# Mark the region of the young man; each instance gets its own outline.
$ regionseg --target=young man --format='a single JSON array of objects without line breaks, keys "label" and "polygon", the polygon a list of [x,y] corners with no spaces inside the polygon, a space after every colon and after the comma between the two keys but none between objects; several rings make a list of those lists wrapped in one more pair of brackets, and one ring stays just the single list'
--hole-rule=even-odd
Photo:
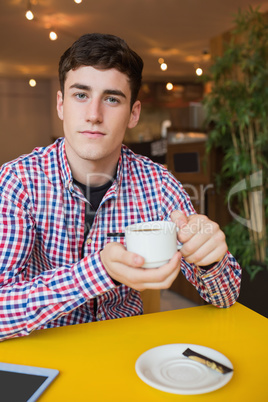
[{"label": "young man", "polygon": [[[57,112],[63,123],[65,136],[47,148],[37,148],[32,152],[4,165],[1,170],[0,229],[1,246],[0,253],[0,339],[29,335],[33,330],[136,315],[143,312],[140,290],[169,288],[181,270],[206,301],[220,307],[228,307],[234,303],[239,293],[241,269],[227,250],[224,234],[217,225],[206,217],[195,214],[189,198],[183,188],[165,168],[133,153],[122,144],[126,128],[133,128],[138,123],[141,105],[137,98],[141,83],[143,63],[140,57],[121,39],[111,35],[89,34],[81,37],[62,55],[59,66],[60,90],[57,95]],[[126,250],[122,236],[111,240],[106,234],[110,232],[124,232],[125,226],[138,222],[171,219],[180,227],[178,238],[183,244],[181,251],[176,253],[169,263],[157,269],[142,269],[143,258]]]}]

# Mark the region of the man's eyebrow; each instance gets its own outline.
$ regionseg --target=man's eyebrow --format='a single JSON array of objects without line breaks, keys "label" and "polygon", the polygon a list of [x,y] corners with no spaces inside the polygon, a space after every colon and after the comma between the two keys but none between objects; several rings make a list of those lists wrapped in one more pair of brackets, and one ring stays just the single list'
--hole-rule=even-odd
[{"label": "man's eyebrow", "polygon": [[88,86],[83,84],[75,83],[76,84],[72,84],[70,87],[70,89],[74,88],[84,90],[89,90],[92,88]]},{"label": "man's eyebrow", "polygon": [[126,98],[126,95],[120,90],[118,90],[108,89],[104,91],[104,94],[111,95],[115,95],[120,96],[124,98]]},{"label": "man's eyebrow", "polygon": [[[103,94],[108,95],[115,95],[120,96],[124,98],[126,98],[126,96],[121,90],[111,89],[107,89],[105,90],[104,90]],[[70,85],[70,89],[74,88],[82,90],[90,91],[92,88],[90,86],[82,84],[77,83]]]}]

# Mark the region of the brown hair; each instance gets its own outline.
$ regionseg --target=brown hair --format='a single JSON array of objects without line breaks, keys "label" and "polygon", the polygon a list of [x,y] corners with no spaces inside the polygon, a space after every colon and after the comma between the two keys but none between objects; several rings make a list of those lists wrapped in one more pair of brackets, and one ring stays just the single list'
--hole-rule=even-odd
[{"label": "brown hair", "polygon": [[136,100],[141,86],[143,62],[140,56],[128,46],[124,40],[116,36],[108,34],[93,33],[91,34],[86,34],[82,36],[72,44],[72,46],[66,50],[60,59],[59,66],[59,78],[62,95],[64,96],[64,85],[66,78],[67,71],[83,66],[92,66],[101,69],[110,69],[114,68],[123,73],[126,74],[129,80],[131,92],[131,108]]}]

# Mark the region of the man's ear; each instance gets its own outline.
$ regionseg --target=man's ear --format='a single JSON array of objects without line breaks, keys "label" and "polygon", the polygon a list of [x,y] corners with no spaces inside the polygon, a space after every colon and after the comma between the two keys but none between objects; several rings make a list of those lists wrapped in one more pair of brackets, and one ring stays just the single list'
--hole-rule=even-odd
[{"label": "man's ear", "polygon": [[134,128],[138,123],[140,115],[141,109],[141,102],[137,100],[134,104],[133,104],[129,121],[128,126],[128,128]]},{"label": "man's ear", "polygon": [[63,96],[61,91],[58,91],[57,94],[57,110],[58,116],[62,121],[63,119]]}]

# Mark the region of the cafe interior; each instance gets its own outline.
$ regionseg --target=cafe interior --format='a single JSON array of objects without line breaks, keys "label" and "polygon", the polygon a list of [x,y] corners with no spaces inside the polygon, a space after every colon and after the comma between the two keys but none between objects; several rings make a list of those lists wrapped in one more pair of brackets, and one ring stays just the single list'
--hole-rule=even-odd
[{"label": "cafe interior", "polygon": [[[197,212],[205,215],[223,227],[235,218],[227,203],[227,186],[217,187],[216,178],[221,172],[224,155],[221,148],[213,148],[207,153],[207,144],[210,133],[203,100],[211,90],[211,82],[203,79],[215,59],[223,54],[225,40],[231,36],[235,15],[252,7],[264,14],[268,14],[268,2],[255,0],[188,0],[97,0],[2,0],[0,6],[0,124],[1,132],[0,165],[21,155],[29,153],[37,146],[46,146],[63,136],[62,123],[56,114],[56,93],[59,88],[57,73],[59,57],[80,35],[89,32],[109,33],[122,37],[144,60],[143,82],[139,96],[143,106],[139,124],[126,132],[124,143],[136,153],[146,156],[165,166],[185,187]],[[253,400],[265,401],[268,396],[262,367],[267,356],[267,319],[268,314],[267,275],[255,287],[253,301],[246,300],[255,279],[242,280],[241,294],[233,308],[220,310],[208,305],[181,272],[169,289],[142,292],[145,314],[138,320],[126,319],[95,323],[93,334],[88,324],[37,331],[24,339],[16,339],[0,344],[0,360],[7,363],[59,369],[59,375],[40,396],[41,401],[95,400],[130,401],[187,400],[193,400],[199,396],[205,400],[221,401],[240,397],[247,401]],[[167,365],[160,354],[177,353],[176,345],[199,345],[196,350],[227,365],[233,365],[234,371],[207,384],[202,370],[194,373],[194,380],[190,380],[192,367],[183,366],[184,380],[180,371],[175,376],[175,361]],[[168,348],[158,353],[159,363],[154,355],[144,354],[164,345]],[[186,386],[187,381],[196,381],[196,387]],[[234,336],[233,344],[225,340]]]}]

